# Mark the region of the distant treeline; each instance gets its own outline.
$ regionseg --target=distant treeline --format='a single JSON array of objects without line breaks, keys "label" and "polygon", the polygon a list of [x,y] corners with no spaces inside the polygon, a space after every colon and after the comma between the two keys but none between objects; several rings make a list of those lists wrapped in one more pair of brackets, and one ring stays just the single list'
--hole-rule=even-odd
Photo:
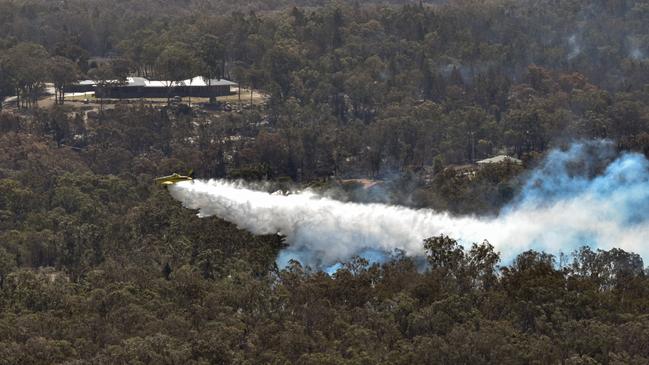
[{"label": "distant treeline", "polygon": [[[392,262],[373,266],[359,258],[346,263],[334,278],[294,263],[289,268],[276,268],[275,258],[284,244],[279,236],[255,237],[215,218],[198,219],[151,182],[154,177],[194,167],[198,177],[239,178],[344,190],[333,177],[374,177],[386,180],[384,197],[390,201],[458,213],[493,213],[515,195],[521,170],[532,165],[549,146],[577,138],[612,138],[621,150],[649,151],[648,3],[644,1],[453,1],[439,5],[414,3],[385,7],[352,2],[302,3],[295,7],[267,2],[249,3],[256,13],[217,1],[0,1],[0,97],[18,94],[25,110],[0,112],[0,364],[426,364],[648,364],[649,282],[640,256],[619,250],[599,251],[585,249],[559,257],[532,251],[499,268],[499,256],[487,242],[463,249],[449,237],[434,237],[426,241],[426,269],[397,252]],[[271,95],[266,108],[227,113],[193,115],[189,108],[121,106],[86,115],[78,106],[57,105],[47,110],[35,108],[44,82],[53,81],[57,89],[79,76],[106,82],[131,74],[171,80],[195,76],[226,77]],[[460,166],[501,152],[521,157],[525,165],[499,164],[466,175]],[[373,199],[365,190],[347,192],[349,199]]]},{"label": "distant treeline", "polygon": [[58,88],[76,77],[87,77],[106,82],[133,74],[175,81],[194,76],[225,77],[270,94],[269,134],[287,142],[279,160],[269,158],[273,175],[302,180],[346,170],[343,163],[367,154],[362,173],[373,175],[409,168],[464,163],[503,151],[525,158],[545,150],[551,142],[564,138],[613,138],[634,146],[647,127],[648,39],[647,17],[649,5],[635,1],[572,1],[544,2],[494,1],[451,2],[443,5],[363,6],[357,3],[331,3],[315,8],[294,7],[273,12],[232,12],[200,11],[197,3],[187,2],[187,11],[156,17],[156,7],[149,3],[109,2],[105,4],[61,2],[2,2],[0,88],[2,95],[21,94],[28,107],[33,104],[43,81],[54,81]]}]

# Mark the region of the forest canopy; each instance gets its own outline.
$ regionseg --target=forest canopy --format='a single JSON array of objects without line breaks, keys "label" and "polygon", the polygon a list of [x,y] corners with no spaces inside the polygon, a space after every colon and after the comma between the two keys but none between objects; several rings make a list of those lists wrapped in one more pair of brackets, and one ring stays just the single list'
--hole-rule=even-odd
[{"label": "forest canopy", "polygon": [[[193,168],[199,177],[264,181],[276,189],[304,186],[336,193],[338,200],[390,203],[446,211],[454,215],[495,214],[517,194],[527,171],[551,148],[579,139],[611,139],[618,151],[634,151],[649,156],[649,2],[643,1],[345,1],[189,1],[0,0],[0,102],[0,176],[0,364],[490,364],[649,364],[649,281],[642,257],[632,252],[584,247],[572,252],[521,252],[509,263],[488,241],[462,246],[453,237],[433,236],[421,243],[426,255],[416,259],[395,251],[387,262],[373,263],[355,256],[330,275],[296,261],[279,268],[275,259],[286,243],[280,235],[255,236],[215,217],[199,219],[152,182],[155,177]],[[232,98],[240,107],[234,112],[206,112],[184,105],[105,102],[100,107],[65,98],[64,87],[82,78],[115,83],[129,76],[181,79],[196,76],[231,79],[251,93]],[[522,164],[504,163],[473,170],[475,161],[501,154],[521,159]],[[363,179],[382,182],[379,194],[361,187]],[[243,107],[256,93],[265,95],[264,104]],[[58,96],[49,104],[43,94],[49,87]]]}]

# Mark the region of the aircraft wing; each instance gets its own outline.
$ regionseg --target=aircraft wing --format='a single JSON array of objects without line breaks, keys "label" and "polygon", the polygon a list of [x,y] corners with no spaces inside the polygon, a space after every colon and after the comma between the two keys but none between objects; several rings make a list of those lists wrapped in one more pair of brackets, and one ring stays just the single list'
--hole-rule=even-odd
[{"label": "aircraft wing", "polygon": [[172,185],[177,183],[181,181],[192,181],[193,183],[193,173],[190,169],[190,173],[186,176],[175,173],[171,175],[167,176],[159,177],[154,180],[157,183],[164,186]]}]

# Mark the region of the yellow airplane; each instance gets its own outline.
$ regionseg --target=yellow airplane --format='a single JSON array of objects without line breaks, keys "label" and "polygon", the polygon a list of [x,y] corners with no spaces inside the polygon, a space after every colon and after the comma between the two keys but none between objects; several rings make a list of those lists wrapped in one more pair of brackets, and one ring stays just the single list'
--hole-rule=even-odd
[{"label": "yellow airplane", "polygon": [[154,181],[159,184],[165,186],[172,185],[177,183],[181,181],[192,181],[193,183],[194,174],[192,170],[190,170],[187,175],[181,175],[177,173],[173,173],[172,175],[165,176],[156,178]]}]

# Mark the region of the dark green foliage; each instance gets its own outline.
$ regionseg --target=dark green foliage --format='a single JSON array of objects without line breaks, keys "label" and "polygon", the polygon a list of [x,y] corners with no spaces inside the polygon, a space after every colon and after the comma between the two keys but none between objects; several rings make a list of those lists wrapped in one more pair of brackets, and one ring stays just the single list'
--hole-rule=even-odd
[{"label": "dark green foliage", "polygon": [[[295,263],[279,271],[273,261],[283,244],[278,237],[254,237],[216,218],[198,219],[149,182],[159,166],[172,166],[182,148],[168,156],[158,155],[155,165],[142,163],[143,153],[130,148],[127,140],[110,138],[115,132],[107,133],[101,149],[74,152],[38,137],[13,133],[1,135],[3,150],[0,169],[14,177],[0,179],[0,210],[3,216],[0,239],[0,359],[5,363],[35,364],[72,361],[83,363],[300,363],[304,364],[375,363],[581,363],[585,362],[644,363],[649,357],[643,340],[646,336],[649,283],[639,256],[619,250],[595,251],[585,248],[574,253],[572,262],[558,264],[554,256],[532,251],[521,254],[510,266],[499,267],[499,255],[487,241],[463,250],[451,237],[433,237],[422,243],[427,251],[428,268],[422,271],[414,261],[397,252],[393,260],[382,265],[370,265],[362,257],[349,260],[333,277]],[[110,170],[112,160],[105,157],[119,147],[139,157],[125,161],[125,172],[117,176],[94,171]],[[151,122],[141,129],[158,128],[155,113],[140,115]],[[29,167],[36,165],[46,178],[36,179]],[[115,119],[109,125],[129,131]],[[131,110],[136,129],[139,110]],[[483,178],[498,181],[490,171]],[[145,143],[160,144],[155,137]]]},{"label": "dark green foliage", "polygon": [[[426,264],[396,251],[392,260],[379,266],[354,257],[332,276],[294,262],[281,269],[274,262],[284,243],[280,236],[253,236],[218,218],[199,219],[151,182],[155,176],[194,168],[198,176],[270,181],[286,191],[296,182],[352,200],[399,203],[466,214],[495,213],[516,195],[521,174],[553,144],[576,138],[615,138],[621,149],[649,153],[648,5],[642,1],[483,1],[407,4],[397,0],[370,1],[380,7],[354,2],[288,1],[196,1],[0,0],[0,100],[17,93],[19,99],[0,115],[0,364],[649,364],[649,281],[640,256],[616,248],[606,251],[583,248],[567,257],[528,250],[504,267],[489,241],[462,248],[451,236],[425,239]],[[91,118],[67,105],[45,110],[14,111],[11,106],[35,107],[45,82],[53,82],[58,92],[80,73],[110,87],[130,74],[177,80],[196,75],[229,78],[269,95],[266,105],[231,113],[193,115],[190,109],[116,105]],[[502,152],[521,158],[524,164],[502,163],[476,169],[470,163]],[[355,177],[385,180],[368,190],[362,182],[337,179]],[[107,56],[112,62],[88,61],[91,56]]]}]

